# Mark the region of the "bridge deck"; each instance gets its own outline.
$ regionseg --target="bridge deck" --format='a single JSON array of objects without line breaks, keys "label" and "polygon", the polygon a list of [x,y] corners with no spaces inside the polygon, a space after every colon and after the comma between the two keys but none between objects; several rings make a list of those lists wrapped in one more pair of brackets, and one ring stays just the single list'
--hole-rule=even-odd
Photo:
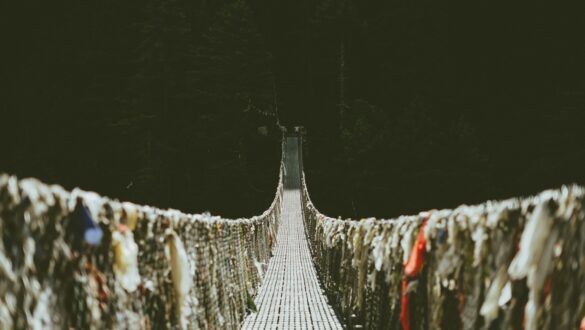
[{"label": "bridge deck", "polygon": [[269,264],[268,269],[255,301],[258,311],[248,316],[243,323],[243,329],[342,329],[319,284],[315,268],[313,264],[304,230],[301,208],[300,181],[297,137],[289,137],[286,142],[285,159],[284,193],[283,206],[275,253]]}]

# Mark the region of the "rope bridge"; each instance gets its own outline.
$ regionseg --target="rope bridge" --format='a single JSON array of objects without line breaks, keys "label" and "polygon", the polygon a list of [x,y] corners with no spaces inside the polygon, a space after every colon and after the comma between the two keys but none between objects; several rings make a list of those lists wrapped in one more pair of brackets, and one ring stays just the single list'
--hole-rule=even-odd
[{"label": "rope bridge", "polygon": [[342,329],[340,324],[323,294],[312,261],[303,227],[300,186],[300,173],[298,145],[297,137],[287,137],[285,151],[284,203],[281,216],[281,225],[279,229],[277,245],[274,258],[270,262],[264,285],[260,289],[257,299],[259,312],[251,315],[244,322],[244,329]]},{"label": "rope bridge", "polygon": [[247,219],[227,219],[206,214],[190,214],[121,202],[76,189],[70,192],[56,185],[46,185],[34,179],[19,180],[11,175],[0,176],[0,329],[235,329],[332,329],[351,328],[386,329],[585,329],[585,229],[584,188],[569,185],[531,197],[427,212],[393,219],[340,220],[322,215],[311,203],[302,169],[300,137],[290,136],[284,140],[279,180],[273,204],[261,215]]}]

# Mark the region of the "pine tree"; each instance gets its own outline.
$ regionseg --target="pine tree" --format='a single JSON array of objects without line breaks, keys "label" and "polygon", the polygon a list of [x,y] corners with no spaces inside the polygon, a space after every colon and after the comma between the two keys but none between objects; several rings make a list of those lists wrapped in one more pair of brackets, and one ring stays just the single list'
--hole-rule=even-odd
[{"label": "pine tree", "polygon": [[253,22],[253,14],[245,0],[235,0],[224,5],[219,11],[215,18],[213,23],[203,37],[202,43],[197,50],[196,82],[200,95],[215,103],[221,104],[220,108],[227,108],[241,112],[253,111],[268,116],[274,116],[273,103],[273,84],[274,80],[271,67],[271,54],[267,51],[262,37]]},{"label": "pine tree", "polygon": [[336,63],[335,73],[335,77],[328,77],[337,81],[336,104],[338,111],[338,123],[340,131],[343,131],[344,121],[344,117],[348,107],[347,95],[348,75],[348,54],[350,51],[352,29],[355,28],[356,20],[356,16],[353,4],[350,0],[322,0],[317,4],[314,15],[310,21],[311,27],[317,31],[315,36],[317,44],[325,41],[329,48],[326,62],[332,63]]}]

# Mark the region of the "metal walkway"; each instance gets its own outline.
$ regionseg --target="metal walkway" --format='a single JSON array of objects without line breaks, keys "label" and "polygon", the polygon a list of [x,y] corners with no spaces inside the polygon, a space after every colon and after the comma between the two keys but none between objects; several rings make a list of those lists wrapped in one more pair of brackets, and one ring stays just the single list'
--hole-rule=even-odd
[{"label": "metal walkway", "polygon": [[267,272],[255,301],[258,311],[248,316],[244,321],[243,329],[342,329],[319,284],[315,268],[313,264],[304,230],[301,207],[300,176],[298,142],[296,137],[288,137],[286,142],[283,209],[281,215],[281,219],[274,256],[270,260]]}]

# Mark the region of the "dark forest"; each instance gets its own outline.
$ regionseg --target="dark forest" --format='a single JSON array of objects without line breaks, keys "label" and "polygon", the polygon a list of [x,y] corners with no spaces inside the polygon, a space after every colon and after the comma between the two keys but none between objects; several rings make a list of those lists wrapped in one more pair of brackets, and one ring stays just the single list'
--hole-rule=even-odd
[{"label": "dark forest", "polygon": [[578,2],[558,1],[552,5],[543,1],[377,1],[155,0],[59,0],[51,1],[15,1],[3,5],[2,90],[0,97],[0,172],[34,177],[69,188],[77,186],[119,199],[194,212],[206,211],[232,217],[260,214],[272,201],[278,173],[281,133],[277,125],[305,127],[304,166],[314,202],[326,215],[347,217],[374,216],[388,217],[532,193],[570,183],[585,184],[585,18]]}]

